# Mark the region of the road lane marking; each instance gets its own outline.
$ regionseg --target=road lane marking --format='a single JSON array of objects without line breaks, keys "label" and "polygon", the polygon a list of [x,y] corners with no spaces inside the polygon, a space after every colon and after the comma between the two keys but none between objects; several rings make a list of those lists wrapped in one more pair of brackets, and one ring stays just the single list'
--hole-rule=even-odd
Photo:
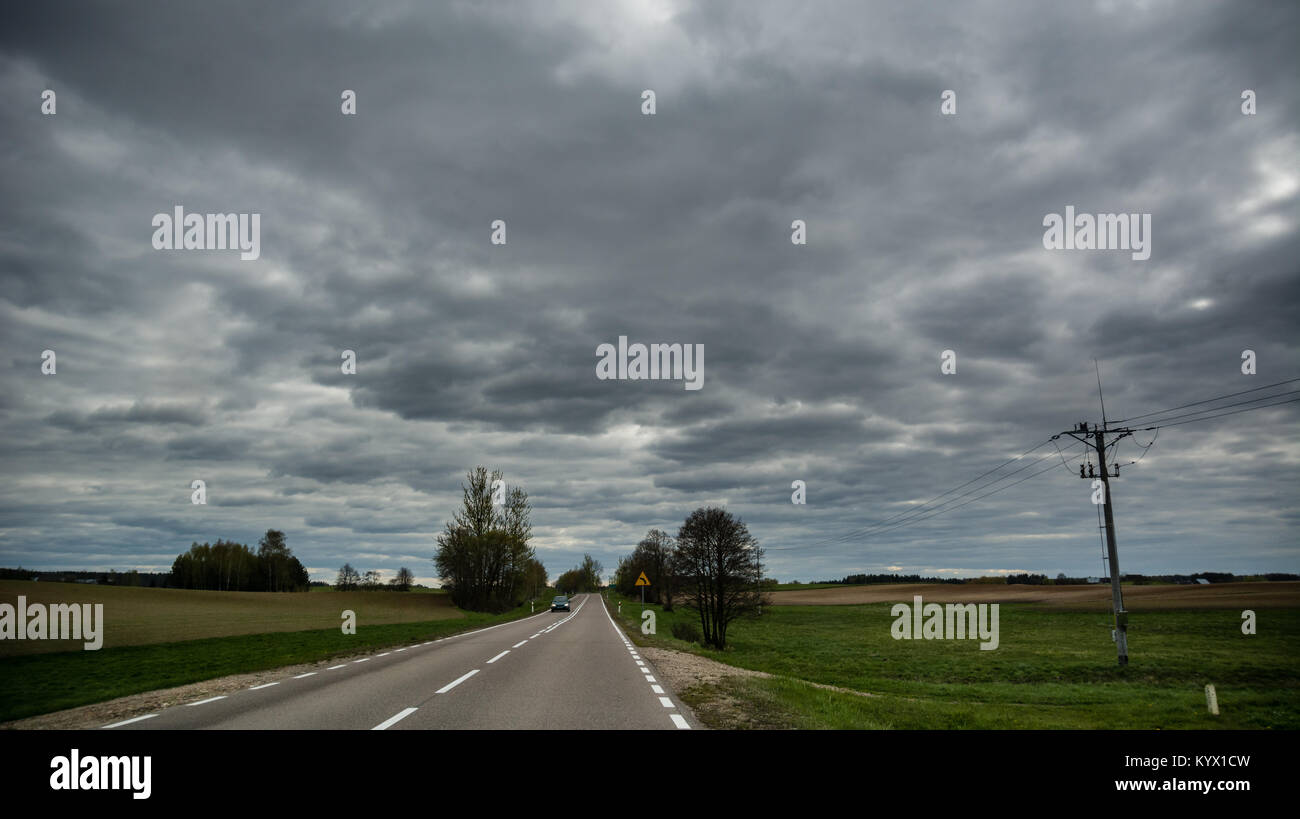
[{"label": "road lane marking", "polygon": [[367,661],[372,658],[366,657],[368,658],[363,658],[356,660],[353,661],[353,663],[359,663]]},{"label": "road lane marking", "polygon": [[310,676],[314,675],[318,672],[308,672],[303,674],[293,677],[293,679],[301,679]]},{"label": "road lane marking", "polygon": [[102,729],[110,729],[141,721],[149,719],[159,715],[155,713],[137,717],[103,726]]},{"label": "road lane marking", "polygon": [[651,688],[654,693],[660,695],[664,694],[664,691],[662,687],[658,685],[652,685]]},{"label": "road lane marking", "polygon": [[518,648],[526,644],[527,640],[523,640],[511,647],[514,648]]},{"label": "road lane marking", "polygon": [[257,690],[273,686],[279,684],[278,680],[277,682],[273,682],[251,687],[247,690]]},{"label": "road lane marking", "polygon": [[196,702],[185,704],[189,707],[200,705],[212,702],[226,698],[226,695],[220,695],[206,699]]},{"label": "road lane marking", "polygon": [[662,706],[666,708],[671,708],[675,707],[671,699],[665,696],[660,696],[659,700]]},{"label": "road lane marking", "polygon": [[678,729],[691,729],[689,724],[680,714],[673,714],[669,716]]},{"label": "road lane marking", "polygon": [[640,660],[636,660],[636,664],[639,666],[644,666],[644,662]]},{"label": "road lane marking", "polygon": [[414,707],[409,707],[371,729],[372,730],[384,730],[413,713],[418,709]]},{"label": "road lane marking", "polygon": [[474,675],[478,673],[479,669],[474,669],[435,692],[437,694],[444,694]]},{"label": "road lane marking", "polygon": [[325,670],[335,670],[339,669],[344,668],[346,664],[341,664],[329,668]]},{"label": "road lane marking", "polygon": [[509,653],[511,653],[509,649],[503,651],[491,659],[487,661],[487,664],[491,664],[494,663]]},{"label": "road lane marking", "polygon": [[653,683],[657,682],[653,676],[651,676],[647,671],[646,676],[646,681],[649,683]]},{"label": "road lane marking", "polygon": [[401,652],[407,650],[406,648],[400,648],[395,650],[397,652]]},{"label": "road lane marking", "polygon": [[388,655],[393,652],[385,652],[378,655],[376,656],[379,657],[388,656]]}]

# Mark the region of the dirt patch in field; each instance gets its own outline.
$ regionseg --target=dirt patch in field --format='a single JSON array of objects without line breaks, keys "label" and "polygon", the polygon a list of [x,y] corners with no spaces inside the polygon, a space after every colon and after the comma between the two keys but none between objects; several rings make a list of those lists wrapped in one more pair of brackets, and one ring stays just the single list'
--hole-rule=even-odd
[{"label": "dirt patch in field", "polygon": [[706,727],[723,729],[781,727],[766,724],[762,715],[754,713],[752,709],[743,707],[743,701],[731,693],[731,680],[747,677],[761,677],[768,678],[773,675],[727,665],[695,654],[645,646],[638,648],[642,656],[649,660],[660,676],[692,710],[698,721]]},{"label": "dirt patch in field", "polygon": [[[660,675],[691,707],[699,721],[709,728],[738,729],[766,729],[791,727],[791,721],[774,703],[760,703],[755,707],[754,697],[756,692],[748,692],[745,699],[736,696],[737,681],[747,678],[776,678],[772,674],[732,666],[690,653],[651,647],[640,647],[641,654],[651,662]],[[803,684],[840,693],[871,698],[877,695],[836,686],[799,680]]]},{"label": "dirt patch in field", "polygon": [[[1109,584],[1081,586],[1048,586],[969,584],[886,584],[807,590],[770,592],[768,596],[774,605],[846,605],[876,603],[911,602],[912,595],[921,595],[927,602],[944,603],[994,602],[1001,603],[1025,603],[1060,609],[1106,611],[1111,604]],[[1170,609],[1201,609],[1300,608],[1300,582],[1230,583],[1203,585],[1124,585],[1123,590],[1125,608],[1131,611]]]}]

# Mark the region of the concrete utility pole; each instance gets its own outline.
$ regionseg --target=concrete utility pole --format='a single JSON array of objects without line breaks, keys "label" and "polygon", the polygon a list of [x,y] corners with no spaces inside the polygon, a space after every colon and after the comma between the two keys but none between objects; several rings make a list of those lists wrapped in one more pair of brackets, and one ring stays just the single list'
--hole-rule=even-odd
[{"label": "concrete utility pole", "polygon": [[1094,450],[1097,456],[1099,475],[1084,475],[1081,466],[1080,477],[1086,479],[1101,479],[1103,494],[1103,505],[1114,620],[1114,638],[1116,643],[1119,666],[1128,665],[1127,628],[1127,614],[1123,604],[1113,511],[1113,499],[1109,482],[1110,477],[1119,477],[1118,468],[1112,475],[1106,463],[1107,435],[1115,436],[1114,441],[1133,435],[1133,430],[1126,428],[1109,428],[1104,424],[1100,427],[1094,426],[1089,430],[1088,423],[1081,423],[1073,430],[1060,433],[1074,438]]}]

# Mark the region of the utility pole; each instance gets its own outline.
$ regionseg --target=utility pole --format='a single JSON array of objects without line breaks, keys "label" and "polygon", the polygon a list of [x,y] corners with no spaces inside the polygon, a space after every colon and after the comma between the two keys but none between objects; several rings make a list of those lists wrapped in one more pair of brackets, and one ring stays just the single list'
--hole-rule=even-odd
[{"label": "utility pole", "polygon": [[1109,483],[1109,476],[1105,458],[1106,445],[1104,438],[1105,428],[1094,432],[1095,447],[1098,457],[1098,470],[1101,474],[1104,501],[1103,506],[1108,549],[1108,557],[1112,591],[1112,600],[1115,628],[1115,637],[1119,666],[1126,666],[1128,662],[1127,633],[1127,614],[1123,604],[1113,514],[1113,499]]},{"label": "utility pole", "polygon": [[1109,479],[1119,476],[1118,468],[1112,475],[1106,461],[1106,435],[1114,436],[1114,441],[1133,435],[1133,430],[1126,428],[1110,428],[1104,423],[1099,427],[1095,425],[1090,429],[1087,423],[1083,421],[1073,430],[1060,433],[1072,437],[1094,450],[1097,456],[1100,475],[1084,473],[1080,465],[1080,477],[1089,480],[1101,479],[1102,496],[1114,620],[1114,637],[1116,644],[1119,666],[1128,665],[1127,628],[1127,613],[1123,604],[1113,511],[1113,503]]}]

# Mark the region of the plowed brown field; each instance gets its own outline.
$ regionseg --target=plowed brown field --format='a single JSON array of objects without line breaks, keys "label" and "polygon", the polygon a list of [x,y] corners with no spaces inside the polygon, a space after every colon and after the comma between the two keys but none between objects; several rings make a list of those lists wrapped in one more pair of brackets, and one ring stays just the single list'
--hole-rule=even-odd
[{"label": "plowed brown field", "polygon": [[[1045,607],[1075,610],[1110,610],[1111,592],[1109,584],[1081,586],[1049,586],[966,584],[888,584],[771,592],[768,596],[774,605],[845,605],[894,602],[911,603],[912,595],[921,595],[926,602],[978,603],[983,602],[1036,604]],[[1202,585],[1124,585],[1122,591],[1126,610],[1226,608],[1231,609],[1270,608],[1300,608],[1300,582],[1251,582]]]}]

